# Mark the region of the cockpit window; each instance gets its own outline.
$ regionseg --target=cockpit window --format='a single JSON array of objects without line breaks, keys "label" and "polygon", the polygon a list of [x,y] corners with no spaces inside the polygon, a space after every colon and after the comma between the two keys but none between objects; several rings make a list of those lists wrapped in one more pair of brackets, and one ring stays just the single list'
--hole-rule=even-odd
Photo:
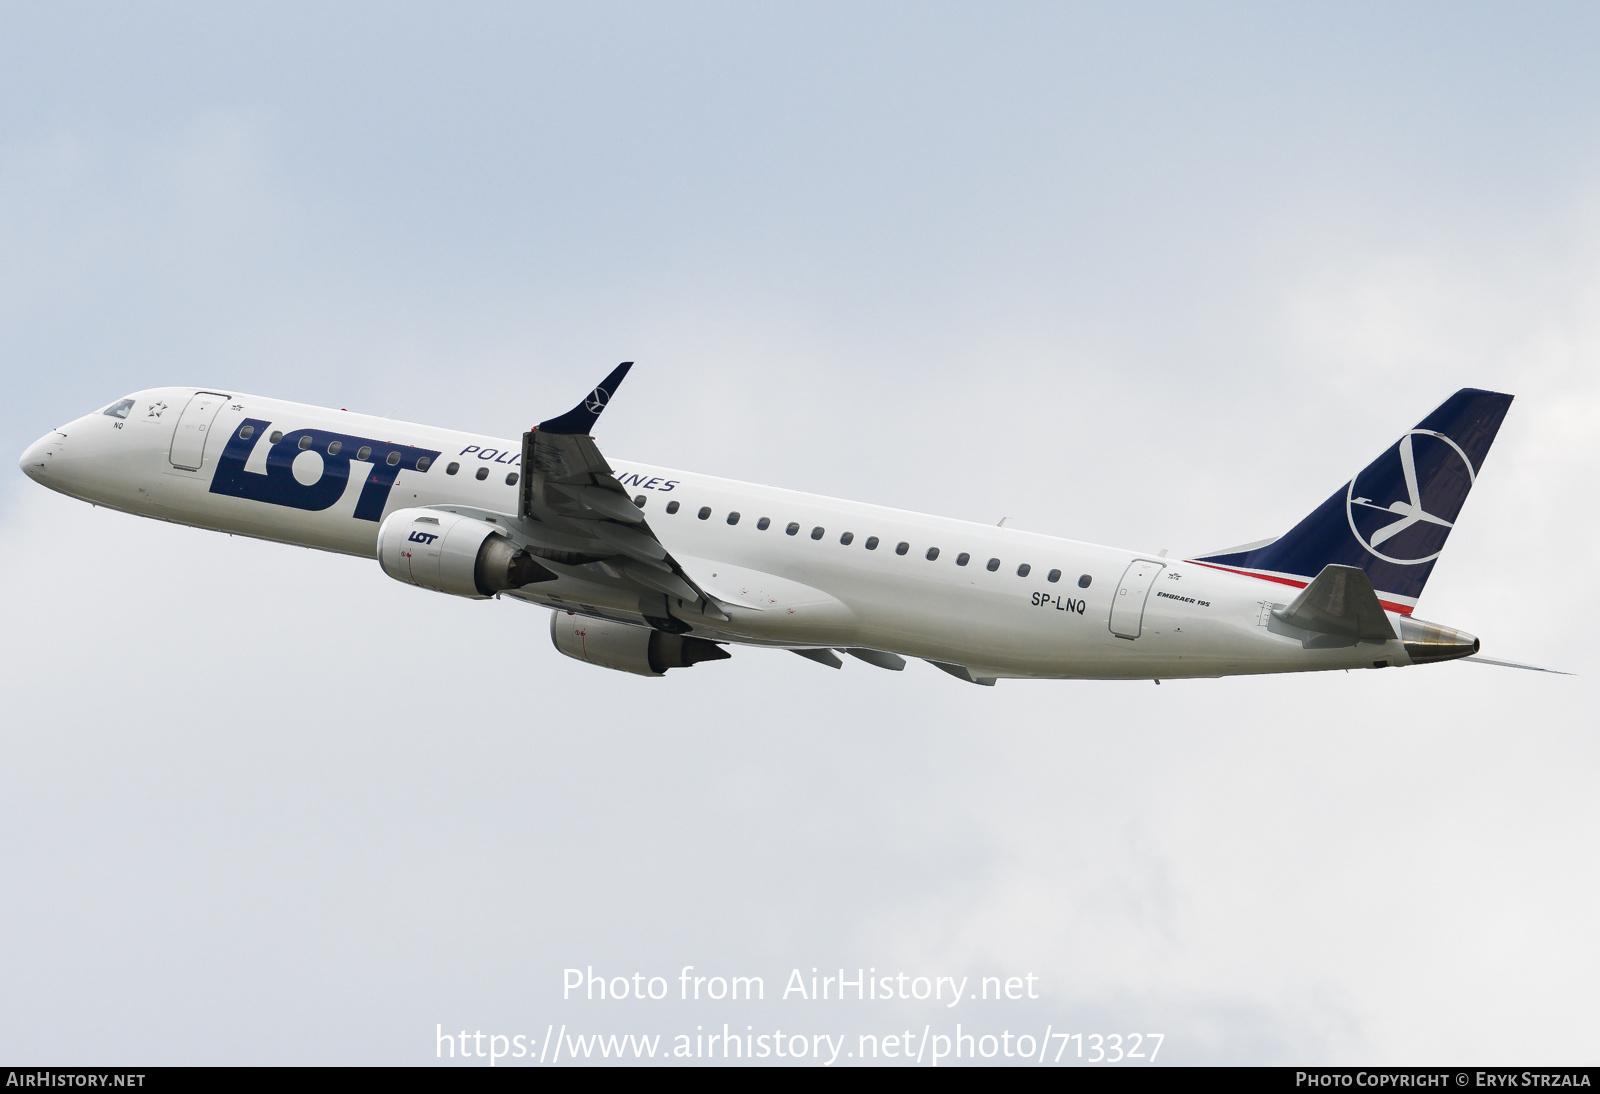
[{"label": "cockpit window", "polygon": [[103,411],[104,415],[126,420],[135,402],[130,397],[119,401]]}]

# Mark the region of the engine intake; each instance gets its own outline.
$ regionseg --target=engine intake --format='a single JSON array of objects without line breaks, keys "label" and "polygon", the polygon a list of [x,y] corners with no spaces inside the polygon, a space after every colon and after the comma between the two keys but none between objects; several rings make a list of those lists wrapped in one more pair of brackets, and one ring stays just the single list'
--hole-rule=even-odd
[{"label": "engine intake", "polygon": [[486,521],[437,510],[413,508],[398,510],[385,519],[379,530],[377,555],[385,574],[403,582],[454,595],[480,599],[537,582],[553,580],[557,577]]},{"label": "engine intake", "polygon": [[726,659],[731,655],[718,644],[704,639],[558,611],[551,616],[551,636],[556,649],[564,655],[599,666],[645,676],[660,677],[670,668],[684,668],[703,661]]}]

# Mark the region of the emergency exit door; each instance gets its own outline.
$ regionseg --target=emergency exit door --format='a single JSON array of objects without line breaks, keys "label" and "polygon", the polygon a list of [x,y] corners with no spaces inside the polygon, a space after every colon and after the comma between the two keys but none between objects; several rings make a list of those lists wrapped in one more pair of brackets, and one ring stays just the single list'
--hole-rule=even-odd
[{"label": "emergency exit door", "polygon": [[1138,638],[1141,632],[1143,611],[1154,580],[1164,567],[1161,563],[1145,560],[1135,560],[1128,567],[1118,584],[1114,597],[1110,620],[1110,629],[1113,634],[1130,640]]},{"label": "emergency exit door", "polygon": [[230,396],[211,392],[199,392],[190,399],[176,425],[169,456],[172,467],[188,470],[199,470],[203,464],[207,437],[217,413]]}]

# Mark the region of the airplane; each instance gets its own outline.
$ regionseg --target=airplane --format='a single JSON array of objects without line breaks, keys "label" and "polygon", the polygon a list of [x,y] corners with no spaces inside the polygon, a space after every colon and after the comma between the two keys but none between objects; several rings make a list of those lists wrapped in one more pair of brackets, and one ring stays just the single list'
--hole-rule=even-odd
[{"label": "airplane", "polygon": [[1276,539],[1177,559],[604,457],[591,431],[633,363],[624,361],[572,409],[511,440],[219,390],[167,386],[137,392],[47,433],[24,452],[20,467],[34,481],[68,496],[136,515],[376,560],[385,574],[406,584],[470,600],[513,598],[551,609],[550,636],[558,652],[596,666],[649,677],[728,657],[734,646],[777,648],[838,669],[841,654],[889,671],[917,658],[960,680],[989,687],[1000,679],[1172,679],[1323,670],[1401,667],[1466,658],[1525,669],[1530,666],[1478,657],[1480,640],[1462,630],[1414,618],[1413,611],[1513,398],[1471,387],[1455,393],[1298,524]]}]

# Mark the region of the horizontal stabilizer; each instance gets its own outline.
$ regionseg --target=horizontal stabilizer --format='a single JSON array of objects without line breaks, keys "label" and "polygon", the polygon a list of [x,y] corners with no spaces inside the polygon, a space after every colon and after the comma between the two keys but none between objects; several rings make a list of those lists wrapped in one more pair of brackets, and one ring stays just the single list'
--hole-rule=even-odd
[{"label": "horizontal stabilizer", "polygon": [[1279,621],[1305,631],[1360,641],[1384,642],[1397,638],[1365,570],[1352,566],[1329,564],[1286,608],[1275,610],[1272,614]]}]

